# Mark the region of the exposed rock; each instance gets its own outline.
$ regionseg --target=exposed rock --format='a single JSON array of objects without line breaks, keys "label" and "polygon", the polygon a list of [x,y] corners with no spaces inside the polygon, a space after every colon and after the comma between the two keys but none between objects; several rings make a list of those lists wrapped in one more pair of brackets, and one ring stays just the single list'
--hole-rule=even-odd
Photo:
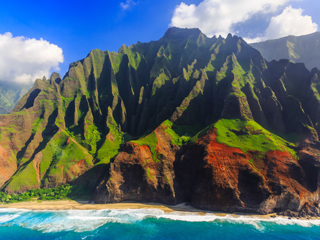
[{"label": "exposed rock", "polygon": [[154,131],[159,142],[156,147],[157,155],[155,160],[151,152],[149,147],[144,145],[140,146],[135,143],[126,143],[122,148],[122,152],[119,153],[110,166],[110,172],[102,181],[98,187],[95,196],[95,202],[101,203],[112,202],[118,202],[128,200],[138,201],[161,202],[168,204],[177,204],[176,196],[177,186],[173,164],[175,159],[175,155],[179,149],[178,147],[170,144],[171,140],[170,135],[166,133],[164,128],[161,126]]},{"label": "exposed rock", "polygon": [[198,208],[214,210],[255,212],[264,213],[291,211],[307,215],[318,214],[314,204],[319,202],[320,143],[318,138],[320,122],[320,96],[317,89],[320,82],[318,70],[308,71],[303,64],[294,64],[286,60],[266,62],[260,53],[236,36],[208,38],[197,29],[184,29],[170,28],[161,40],[148,43],[138,43],[129,47],[122,46],[118,53],[98,50],[92,50],[86,58],[71,64],[69,70],[63,79],[55,73],[47,80],[38,79],[30,90],[19,102],[11,114],[0,116],[0,185],[6,193],[24,192],[30,189],[54,187],[67,183],[84,185],[90,188],[96,202],[116,202],[128,200],[141,201],[153,201],[175,204],[185,201]]}]

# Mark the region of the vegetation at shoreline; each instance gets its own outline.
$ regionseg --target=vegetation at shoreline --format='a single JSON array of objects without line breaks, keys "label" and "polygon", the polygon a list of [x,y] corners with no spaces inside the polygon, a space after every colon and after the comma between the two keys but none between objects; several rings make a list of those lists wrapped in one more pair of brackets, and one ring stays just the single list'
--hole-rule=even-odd
[{"label": "vegetation at shoreline", "polygon": [[124,45],[116,52],[93,50],[83,60],[72,63],[64,78],[54,72],[49,79],[37,79],[31,89],[17,104],[12,113],[0,116],[0,202],[6,203],[26,201],[58,200],[62,199],[93,200],[97,203],[116,202],[128,200],[164,202],[170,204],[192,199],[192,204],[205,208],[235,209],[241,207],[267,212],[273,211],[274,206],[298,206],[296,196],[302,196],[301,203],[307,198],[311,199],[317,189],[319,151],[320,119],[320,70],[309,71],[303,64],[294,64],[287,60],[267,62],[258,51],[249,46],[243,39],[229,34],[227,38],[217,37],[208,38],[198,29],[170,28],[160,40],[147,43],[139,42],[128,47]]},{"label": "vegetation at shoreline", "polygon": [[73,200],[86,198],[88,194],[88,190],[86,189],[82,186],[71,186],[70,184],[66,184],[55,188],[43,189],[39,189],[29,190],[26,192],[18,194],[7,194],[3,192],[0,192],[0,203],[12,203],[29,201],[36,200],[64,200],[71,199]]}]

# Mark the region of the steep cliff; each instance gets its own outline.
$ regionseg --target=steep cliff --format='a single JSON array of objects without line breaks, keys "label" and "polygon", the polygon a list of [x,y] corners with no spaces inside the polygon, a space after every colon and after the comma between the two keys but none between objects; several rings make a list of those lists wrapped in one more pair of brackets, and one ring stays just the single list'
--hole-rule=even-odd
[{"label": "steep cliff", "polygon": [[288,209],[298,211],[306,204],[312,204],[319,201],[318,181],[320,145],[318,140],[320,115],[319,70],[308,71],[303,64],[294,64],[286,60],[267,62],[259,53],[240,38],[230,35],[226,38],[208,38],[197,29],[186,29],[170,28],[160,40],[148,43],[138,43],[129,47],[122,46],[117,53],[93,49],[85,59],[71,64],[68,72],[63,79],[57,74],[53,74],[49,80],[36,80],[35,85],[19,102],[11,114],[0,116],[0,184],[6,193],[19,193],[29,189],[54,187],[67,183],[87,186],[92,190],[95,202],[117,202],[127,200],[164,202],[172,205],[186,200],[200,208],[230,211],[257,211],[263,213]]}]

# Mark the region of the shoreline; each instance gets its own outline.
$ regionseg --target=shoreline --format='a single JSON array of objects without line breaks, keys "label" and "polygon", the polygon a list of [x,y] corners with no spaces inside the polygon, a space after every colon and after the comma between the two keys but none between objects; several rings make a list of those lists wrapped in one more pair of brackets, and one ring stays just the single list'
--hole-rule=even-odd
[{"label": "shoreline", "polygon": [[56,201],[45,201],[39,202],[35,201],[4,204],[0,204],[0,209],[8,208],[17,209],[35,210],[48,211],[71,210],[114,210],[137,209],[156,209],[164,211],[166,213],[178,212],[203,215],[209,214],[213,214],[220,217],[233,216],[231,217],[237,218],[243,216],[255,218],[266,219],[272,219],[276,217],[281,217],[274,213],[265,215],[246,213],[241,212],[229,213],[203,210],[195,208],[185,203],[179,204],[174,206],[157,203],[144,203],[128,202],[116,203],[100,204],[90,203],[87,201],[61,200]]}]

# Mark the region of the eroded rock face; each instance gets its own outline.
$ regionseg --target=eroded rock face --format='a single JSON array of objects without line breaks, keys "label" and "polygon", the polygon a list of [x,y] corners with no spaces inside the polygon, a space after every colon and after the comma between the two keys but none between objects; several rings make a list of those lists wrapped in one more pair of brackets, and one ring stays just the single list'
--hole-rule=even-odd
[{"label": "eroded rock face", "polygon": [[[265,199],[270,195],[270,191],[265,182],[264,176],[250,165],[250,160],[255,153],[250,153],[246,154],[239,149],[235,148],[231,148],[216,142],[216,135],[213,130],[198,141],[197,144],[199,155],[196,156],[188,150],[180,159],[180,164],[177,164],[177,177],[181,176],[180,180],[183,184],[185,191],[187,191],[191,201],[194,206],[199,208],[213,210],[223,210],[227,211],[239,209],[245,209],[256,208]],[[189,176],[183,173],[186,168],[196,169],[190,179],[186,180]]]},{"label": "eroded rock face", "polygon": [[[178,166],[176,175],[183,184],[185,190],[189,192],[190,200],[195,207],[212,210],[235,211],[256,211],[264,214],[276,211],[287,209],[294,211],[299,211],[307,201],[312,203],[319,201],[318,196],[318,186],[311,188],[305,182],[308,174],[295,158],[288,153],[279,151],[269,151],[264,156],[259,156],[259,152],[249,152],[245,153],[238,149],[228,147],[222,144],[216,142],[216,135],[214,129],[198,141],[199,155],[194,157],[193,149],[188,150],[182,157],[180,161],[183,166]],[[183,170],[189,167],[190,169],[197,168],[193,175],[185,174]],[[318,170],[313,173],[317,176]]]},{"label": "eroded rock face", "polygon": [[[211,210],[256,212],[264,214],[288,210],[293,211],[301,211],[306,204],[312,205],[319,201],[319,188],[318,181],[312,181],[318,178],[318,162],[313,162],[304,157],[298,162],[290,153],[279,151],[270,151],[263,155],[258,152],[250,151],[246,153],[236,148],[229,147],[216,141],[216,129],[212,129],[195,143],[180,149],[173,147],[168,136],[160,140],[157,149],[162,155],[159,162],[154,162],[149,148],[132,143],[127,143],[111,165],[109,175],[101,183],[97,189],[95,196],[95,201],[100,203],[115,202],[130,200],[148,202],[153,201],[171,204],[175,204],[186,201],[191,203],[196,208]],[[166,135],[163,126],[156,129],[158,139]],[[305,160],[309,164],[307,168],[305,163],[300,163]],[[310,168],[315,168],[311,173]]]},{"label": "eroded rock face", "polygon": [[11,178],[12,174],[13,175],[17,168],[16,163],[13,161],[8,161],[10,152],[0,146],[0,185],[1,185]]},{"label": "eroded rock face", "polygon": [[320,141],[319,143],[320,123],[319,69],[308,71],[303,64],[294,64],[286,60],[266,62],[258,51],[252,48],[241,38],[230,35],[226,38],[208,38],[197,29],[184,29],[172,28],[158,41],[135,44],[129,47],[122,46],[118,53],[93,49],[86,58],[71,64],[68,72],[62,80],[56,72],[47,80],[38,79],[30,90],[19,102],[11,114],[0,116],[0,190],[10,193],[17,193],[36,188],[50,188],[66,183],[86,186],[95,193],[95,202],[116,202],[128,200],[161,202],[171,204],[188,201],[198,208],[229,211],[257,211],[263,213],[286,210],[299,211],[307,204],[311,205],[318,200]]},{"label": "eroded rock face", "polygon": [[145,145],[139,146],[138,144],[129,142],[124,145],[121,151],[110,165],[109,174],[103,180],[97,188],[95,195],[95,201],[100,203],[115,202],[119,202],[127,200],[139,201],[158,202],[169,204],[177,204],[177,190],[179,193],[179,186],[177,186],[174,167],[175,156],[179,150],[178,146],[172,145],[170,136],[163,130],[165,130],[162,125],[154,131],[158,140],[156,148],[157,155],[153,156],[149,147]]}]

